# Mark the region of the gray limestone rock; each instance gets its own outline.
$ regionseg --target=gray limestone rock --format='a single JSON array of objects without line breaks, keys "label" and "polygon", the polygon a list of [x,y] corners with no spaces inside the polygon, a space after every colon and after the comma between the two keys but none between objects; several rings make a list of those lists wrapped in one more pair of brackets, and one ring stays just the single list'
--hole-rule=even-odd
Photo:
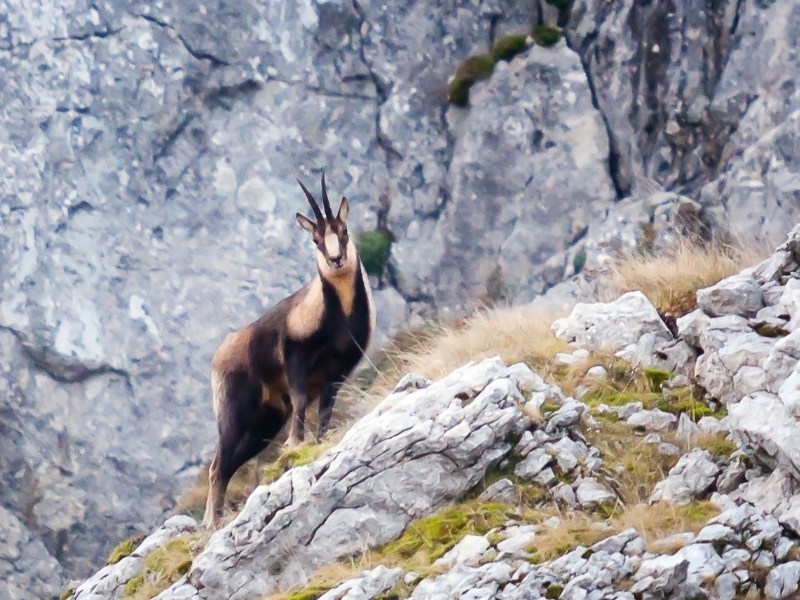
[{"label": "gray limestone rock", "polygon": [[710,492],[721,470],[706,450],[694,449],[681,457],[676,465],[670,470],[667,478],[656,485],[649,499],[650,503],[662,501],[679,505],[688,504],[692,499],[702,497]]},{"label": "gray limestone rock", "polygon": [[159,528],[145,539],[127,556],[116,563],[107,565],[77,587],[73,596],[74,600],[95,600],[119,598],[124,596],[126,583],[133,577],[141,573],[145,566],[145,560],[149,554],[172,539],[184,534],[195,532],[198,528],[195,520],[187,516],[176,516],[169,519]]},{"label": "gray limestone rock", "polygon": [[[519,409],[523,400],[515,382],[499,359],[489,359],[477,364],[470,364],[422,390],[392,394],[351,428],[339,443],[314,462],[288,471],[275,483],[255,489],[240,514],[228,525],[217,532],[193,563],[186,579],[202,598],[244,598],[272,593],[303,581],[304,575],[331,561],[389,541],[399,535],[411,519],[426,515],[472,488],[512,447],[504,440],[525,417]],[[162,600],[178,596],[177,586],[161,594]],[[465,396],[471,398],[467,404],[458,399]]]},{"label": "gray limestone rock", "polygon": [[711,317],[718,317],[726,315],[736,315],[750,317],[754,317],[764,305],[764,298],[760,286],[750,274],[739,274],[727,278],[712,286],[697,291],[697,302],[701,309]]},{"label": "gray limestone rock", "polygon": [[792,561],[778,566],[769,571],[764,589],[766,597],[770,600],[776,600],[794,597],[800,581],[800,562]]},{"label": "gray limestone rock", "polygon": [[569,316],[556,320],[552,326],[552,330],[559,339],[589,350],[610,351],[616,352],[631,344],[635,344],[643,335],[650,333],[659,339],[666,341],[671,340],[672,336],[654,307],[641,292],[628,292],[615,301],[607,303],[578,303]]},{"label": "gray limestone rock", "polygon": [[3,589],[0,589],[0,600],[14,600],[26,597],[47,598],[58,590],[64,578],[62,567],[49,553],[47,548],[30,531],[28,527],[7,509],[0,507],[0,578],[4,582]]}]

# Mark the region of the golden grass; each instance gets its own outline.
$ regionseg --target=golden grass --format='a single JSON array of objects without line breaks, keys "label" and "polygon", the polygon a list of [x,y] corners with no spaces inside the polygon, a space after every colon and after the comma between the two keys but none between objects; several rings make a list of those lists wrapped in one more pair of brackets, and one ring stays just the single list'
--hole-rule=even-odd
[{"label": "golden grass", "polygon": [[404,333],[379,354],[368,378],[369,384],[364,387],[364,379],[356,379],[342,390],[343,402],[370,407],[387,395],[405,373],[414,372],[434,380],[441,378],[468,362],[498,356],[507,364],[523,362],[539,370],[546,369],[557,352],[570,350],[568,345],[556,339],[549,327],[558,315],[544,315],[534,309],[524,307],[482,309],[469,318],[450,324],[430,324],[420,331]]},{"label": "golden grass", "polygon": [[649,505],[642,503],[631,506],[618,515],[600,522],[597,515],[579,511],[571,511],[559,514],[560,523],[554,527],[542,528],[537,531],[535,541],[528,550],[536,555],[538,562],[545,562],[555,559],[580,546],[587,547],[629,528],[634,528],[642,537],[649,548],[654,547],[658,541],[678,533],[690,532],[697,533],[713,517],[720,511],[708,501],[697,501],[685,506],[674,506],[664,503]]},{"label": "golden grass", "polygon": [[[631,427],[621,422],[604,422],[597,431],[588,431],[586,437],[590,444],[598,449],[603,459],[602,477],[605,482],[616,494],[623,506],[631,506],[646,502],[656,483],[664,479],[672,467],[676,464],[678,457],[664,455],[659,453],[657,444],[646,443],[632,431]],[[661,436],[663,441],[670,441],[669,436],[662,432]]]},{"label": "golden grass", "polygon": [[[577,386],[589,383],[595,396],[586,397],[587,402],[635,401],[637,395],[649,406],[661,396],[648,373],[621,366],[611,355],[594,355],[579,363],[567,366],[557,364],[554,358],[557,353],[571,350],[567,344],[556,339],[551,330],[552,321],[564,314],[545,314],[528,306],[484,308],[465,319],[443,323],[430,323],[419,329],[397,334],[392,342],[375,354],[372,362],[345,385],[337,401],[332,430],[326,441],[332,444],[341,437],[349,425],[385,397],[405,373],[414,372],[434,380],[441,378],[468,362],[498,356],[507,364],[523,362],[548,379],[560,385],[565,393],[574,395]],[[696,306],[695,292],[756,263],[770,253],[771,247],[749,243],[697,243],[686,238],[680,241],[673,250],[657,254],[629,254],[619,257],[610,265],[600,301],[610,301],[627,291],[641,290],[665,317],[672,318],[685,314]],[[655,446],[632,439],[630,429],[621,424],[603,423],[604,434],[590,434],[591,442],[598,446],[605,459],[605,480],[621,498],[624,506],[635,507],[645,501],[655,483],[664,477],[675,460],[658,455]],[[262,469],[252,461],[243,467],[231,483],[228,503],[237,508],[259,482]],[[193,514],[201,513],[207,491],[207,473],[204,469],[195,487],[186,494],[178,508]],[[605,366],[611,375],[608,382],[585,382],[587,368],[598,364]],[[278,475],[295,461],[279,461],[266,471]],[[273,447],[263,455],[266,459],[275,461],[281,453]],[[709,440],[708,444],[720,452],[728,448],[718,440]],[[313,427],[314,411],[309,411],[308,427]],[[621,506],[616,509],[623,515],[632,509],[623,510]]]},{"label": "golden grass", "polygon": [[634,528],[643,538],[649,549],[659,541],[678,533],[690,532],[697,533],[706,525],[708,521],[719,513],[719,509],[708,501],[696,501],[684,506],[675,506],[665,503],[657,503],[652,505],[640,504],[630,507],[613,520],[620,531],[630,527]]},{"label": "golden grass", "polygon": [[765,243],[747,242],[740,240],[730,243],[715,242],[701,243],[686,238],[679,241],[673,249],[659,254],[647,255],[632,253],[621,256],[610,264],[611,284],[599,300],[609,301],[628,291],[638,290],[645,294],[657,309],[666,315],[680,316],[689,312],[696,307],[695,293],[698,289],[712,285],[727,277],[757,264],[771,253],[772,248]]}]

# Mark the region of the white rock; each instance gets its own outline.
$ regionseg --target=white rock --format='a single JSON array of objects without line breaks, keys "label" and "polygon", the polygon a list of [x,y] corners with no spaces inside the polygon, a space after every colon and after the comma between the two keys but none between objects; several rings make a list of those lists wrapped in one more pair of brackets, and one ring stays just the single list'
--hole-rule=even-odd
[{"label": "white rock", "polygon": [[553,457],[546,452],[544,448],[537,448],[530,453],[514,467],[514,474],[519,477],[525,479],[531,479],[553,462]]},{"label": "white rock", "polygon": [[798,583],[800,580],[800,562],[792,561],[777,566],[768,573],[764,590],[766,597],[770,600],[777,600],[796,597],[795,594],[798,589]]},{"label": "white rock", "polygon": [[706,450],[694,449],[681,457],[677,464],[670,470],[667,478],[656,485],[649,499],[650,503],[662,501],[678,505],[688,504],[693,498],[701,497],[711,490],[720,471],[719,467]]},{"label": "white rock", "polygon": [[591,351],[607,351],[616,352],[631,344],[635,344],[645,333],[652,333],[663,340],[672,340],[671,334],[648,299],[640,291],[633,291],[625,294],[615,301],[610,303],[577,304],[569,316],[555,321],[551,327],[558,338]]},{"label": "white rock", "polygon": [[738,274],[729,277],[710,287],[698,290],[697,295],[698,304],[705,313],[713,317],[728,315],[754,316],[764,305],[764,300],[761,288],[752,276],[748,275]]},{"label": "white rock", "polygon": [[633,427],[645,429],[647,431],[661,431],[670,427],[678,420],[674,414],[662,411],[658,409],[652,410],[643,410],[633,413],[626,421],[627,424]]},{"label": "white rock", "polygon": [[584,507],[598,506],[610,502],[616,501],[616,496],[598,481],[594,478],[588,477],[581,480],[577,485],[575,491],[577,500],[580,505]]},{"label": "white rock", "polygon": [[318,600],[368,600],[393,587],[403,573],[402,569],[398,568],[391,569],[380,565],[373,569],[363,572],[359,577],[353,578],[344,582],[320,596]]},{"label": "white rock", "polygon": [[586,378],[598,380],[604,380],[608,378],[608,373],[605,367],[599,365],[595,365],[587,370],[586,374]]},{"label": "white rock", "polygon": [[526,556],[530,547],[534,544],[536,536],[534,530],[534,526],[526,525],[528,526],[516,526],[508,528],[502,533],[508,537],[496,545],[499,551],[522,556]]},{"label": "white rock", "polygon": [[471,535],[467,535],[443,556],[432,564],[436,567],[446,566],[450,568],[457,563],[461,563],[472,566],[477,566],[484,554],[492,546],[484,536]]},{"label": "white rock", "polygon": [[517,494],[513,482],[506,478],[504,478],[495,482],[488,487],[480,494],[479,499],[485,501],[513,503],[517,498]]}]

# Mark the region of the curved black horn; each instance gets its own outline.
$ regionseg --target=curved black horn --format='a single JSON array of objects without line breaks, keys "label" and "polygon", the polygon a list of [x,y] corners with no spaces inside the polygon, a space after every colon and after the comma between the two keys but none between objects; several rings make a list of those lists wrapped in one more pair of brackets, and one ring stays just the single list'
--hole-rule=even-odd
[{"label": "curved black horn", "polygon": [[318,224],[321,224],[324,220],[323,216],[315,200],[312,195],[308,190],[298,178],[297,180],[305,195],[308,201],[311,206]]},{"label": "curved black horn", "polygon": [[334,217],[333,216],[328,197],[327,192],[325,180],[325,174],[323,170],[321,182],[323,204],[326,216],[329,221],[333,221]]}]

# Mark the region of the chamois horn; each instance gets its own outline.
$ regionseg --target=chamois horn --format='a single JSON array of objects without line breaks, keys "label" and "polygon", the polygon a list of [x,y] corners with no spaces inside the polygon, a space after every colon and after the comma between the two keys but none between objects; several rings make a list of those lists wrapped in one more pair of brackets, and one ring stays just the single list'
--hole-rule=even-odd
[{"label": "chamois horn", "polygon": [[329,221],[333,221],[334,217],[333,216],[328,197],[327,192],[325,180],[325,174],[323,170],[321,181],[322,194],[323,204],[325,212],[326,217]]},{"label": "chamois horn", "polygon": [[314,213],[318,225],[323,223],[324,219],[322,214],[317,203],[309,191],[298,178],[297,180],[305,195]]}]

